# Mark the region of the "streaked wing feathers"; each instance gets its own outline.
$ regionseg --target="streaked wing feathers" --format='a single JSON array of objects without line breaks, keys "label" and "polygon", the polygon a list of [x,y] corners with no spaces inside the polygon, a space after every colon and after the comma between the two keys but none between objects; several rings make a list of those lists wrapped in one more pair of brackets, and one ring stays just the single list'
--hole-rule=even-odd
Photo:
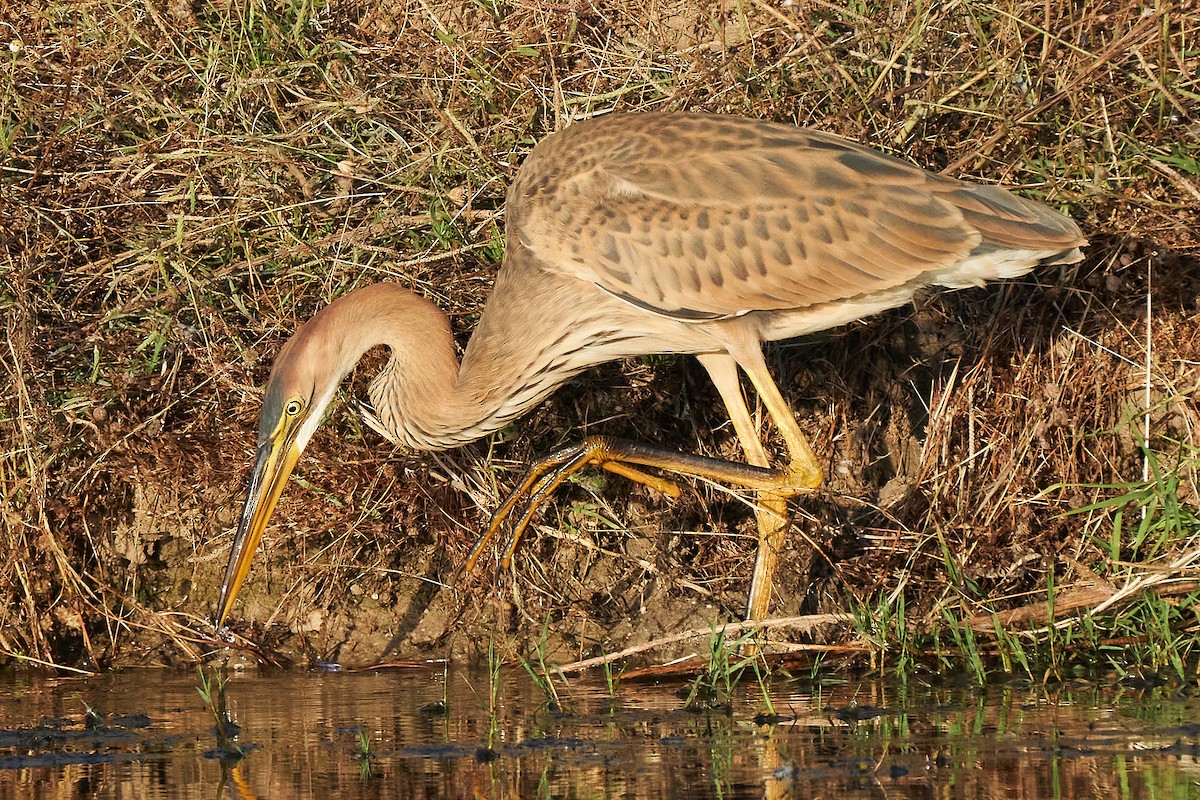
[{"label": "streaked wing feathers", "polygon": [[961,210],[967,223],[981,232],[984,245],[990,248],[1031,249],[1075,248],[1084,243],[1079,229],[1072,220],[1040,203],[1028,200],[997,187],[969,184],[955,181],[953,190],[943,196]]},{"label": "streaked wing feathers", "polygon": [[[527,181],[529,209],[519,220],[509,220],[510,230],[550,268],[593,282],[638,305],[678,316],[700,318],[813,305],[898,286],[931,269],[952,265],[967,256],[980,242],[979,235],[954,205],[936,196],[945,180],[842,139],[799,129],[749,121],[700,118],[696,130],[655,131],[652,118],[641,136],[624,131],[627,141],[618,145],[593,138],[570,143],[577,172],[544,182]],[[607,151],[602,161],[588,159],[588,148]]]},{"label": "streaked wing feathers", "polygon": [[757,310],[799,308],[897,287],[928,273],[944,275],[974,254],[1005,250],[1040,252],[1076,248],[1084,242],[1074,222],[1044,206],[998,189],[948,179],[831,134],[753,120],[699,115],[642,114],[635,129],[626,117],[601,118],[571,127],[544,141],[527,160],[510,192],[508,230],[548,269],[596,284],[636,305],[685,318],[713,318]]}]

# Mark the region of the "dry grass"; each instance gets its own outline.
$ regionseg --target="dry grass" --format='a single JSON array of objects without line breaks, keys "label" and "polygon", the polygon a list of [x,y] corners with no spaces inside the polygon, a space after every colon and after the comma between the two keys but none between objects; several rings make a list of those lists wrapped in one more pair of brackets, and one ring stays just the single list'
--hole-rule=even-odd
[{"label": "dry grass", "polygon": [[[698,109],[796,122],[843,134],[957,176],[1011,185],[1072,213],[1093,240],[1087,261],[1008,286],[942,297],[772,352],[779,375],[832,475],[827,492],[801,505],[808,519],[783,576],[781,613],[832,611],[904,599],[912,627],[1046,601],[1048,583],[1118,586],[1197,547],[1187,523],[1150,548],[1143,537],[1112,543],[1114,505],[1063,515],[1124,492],[1153,454],[1184,507],[1194,507],[1200,348],[1197,202],[1200,198],[1200,15],[1188,3],[876,2],[440,2],[120,3],[85,1],[0,10],[0,184],[4,233],[0,475],[6,541],[0,557],[0,656],[79,667],[196,656],[185,632],[213,603],[270,357],[297,322],[352,286],[397,279],[436,300],[466,337],[498,261],[503,191],[531,143],[576,118],[617,110]],[[265,624],[258,637],[301,654],[353,659],[397,642],[403,650],[469,651],[483,631],[538,636],[549,619],[560,648],[584,653],[738,608],[749,572],[752,541],[693,532],[748,532],[744,503],[709,488],[673,507],[616,483],[566,492],[545,516],[550,535],[522,550],[516,588],[439,592],[431,580],[449,580],[496,501],[530,456],[586,431],[647,435],[692,451],[734,452],[717,399],[690,363],[652,358],[591,372],[495,441],[439,457],[388,451],[348,413],[334,413],[285,498],[241,613]],[[1196,636],[1195,606],[1185,597],[1173,630]],[[359,396],[374,360],[348,389]],[[1172,574],[1196,577],[1194,559]]]}]

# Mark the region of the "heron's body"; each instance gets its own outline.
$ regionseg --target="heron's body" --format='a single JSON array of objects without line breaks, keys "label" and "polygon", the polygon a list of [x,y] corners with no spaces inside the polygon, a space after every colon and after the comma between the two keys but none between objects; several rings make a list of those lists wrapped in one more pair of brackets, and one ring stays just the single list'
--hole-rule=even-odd
[{"label": "heron's body", "polygon": [[[1084,239],[1073,221],[1043,205],[998,189],[945,178],[835,136],[788,126],[730,117],[674,114],[619,115],[580,123],[544,140],[527,158],[509,190],[506,209],[506,253],[491,296],[459,364],[445,317],[434,305],[393,284],[376,284],[338,299],[301,328],[280,353],[269,384],[260,429],[260,456],[223,593],[220,617],[224,618],[287,473],[315,429],[339,382],[369,347],[389,345],[393,357],[371,387],[370,424],[393,441],[428,450],[452,447],[477,439],[517,418],[573,375],[597,363],[648,353],[696,354],[708,370],[727,405],[749,463],[773,479],[732,480],[764,490],[760,529],[782,529],[767,518],[780,515],[786,496],[819,483],[820,470],[762,361],[761,343],[823,330],[903,304],[924,286],[961,288],[1022,274],[1038,264],[1077,262]],[[767,459],[742,397],[737,366],[749,376],[789,447],[792,465],[769,471]],[[750,605],[752,615],[764,614],[768,590]],[[674,467],[654,459],[635,463]],[[289,421],[290,401],[299,405]]]}]

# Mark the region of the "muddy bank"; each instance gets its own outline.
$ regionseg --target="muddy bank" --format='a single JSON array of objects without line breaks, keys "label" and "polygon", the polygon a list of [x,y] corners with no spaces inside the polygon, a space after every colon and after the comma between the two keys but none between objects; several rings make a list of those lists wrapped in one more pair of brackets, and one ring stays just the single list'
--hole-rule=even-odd
[{"label": "muddy bank", "polygon": [[[614,478],[589,475],[560,493],[528,535],[510,572],[490,561],[474,576],[461,573],[465,557],[504,492],[520,480],[527,460],[579,435],[573,417],[604,419],[603,430],[629,436],[647,430],[725,457],[736,454],[736,439],[721,424],[722,409],[702,370],[683,359],[613,366],[567,386],[491,452],[479,445],[435,458],[385,446],[369,432],[347,443],[355,417],[342,407],[299,470],[235,613],[234,631],[268,650],[303,663],[334,661],[350,664],[432,657],[478,660],[493,646],[504,655],[540,651],[558,664],[741,617],[756,543],[747,497],[688,484],[677,502]],[[822,493],[792,503],[794,528],[780,570],[775,609],[778,616],[843,612],[905,580],[917,625],[937,625],[936,607],[955,580],[978,587],[980,598],[1036,596],[1052,570],[1060,586],[1089,585],[1097,578],[1075,560],[1088,521],[1063,514],[1098,497],[1096,476],[1137,476],[1143,462],[1136,429],[1143,394],[1136,368],[1112,356],[1138,327],[1143,300],[1123,279],[1080,293],[1075,287],[1087,275],[1038,275],[1038,283],[923,298],[917,305],[814,340],[772,348],[772,360],[830,476]],[[248,464],[233,460],[209,480],[226,486],[226,499],[205,523],[222,532],[202,553],[159,554],[163,595],[203,613],[213,608]],[[1153,296],[1156,376],[1177,387],[1196,382],[1194,310],[1179,301],[1198,292],[1193,261],[1143,255],[1143,264],[1153,257],[1162,294]],[[186,537],[157,538],[150,532],[159,503],[133,510],[111,539],[149,551],[186,545]],[[1184,401],[1156,392],[1151,427],[1186,437],[1191,413]],[[816,644],[857,638],[863,632],[846,623],[775,635]],[[705,649],[702,639],[652,651],[646,657],[671,657]],[[986,607],[963,604],[964,615]]]}]

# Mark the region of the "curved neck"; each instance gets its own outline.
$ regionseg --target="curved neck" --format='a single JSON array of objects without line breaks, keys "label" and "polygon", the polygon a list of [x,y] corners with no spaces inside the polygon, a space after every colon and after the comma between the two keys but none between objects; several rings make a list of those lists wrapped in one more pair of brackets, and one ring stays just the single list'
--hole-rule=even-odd
[{"label": "curved neck", "polygon": [[[335,384],[350,371],[366,351],[381,344],[390,348],[391,358],[368,388],[372,409],[362,408],[366,422],[390,441],[421,449],[445,449],[470,442],[498,429],[536,404],[569,376],[587,364],[567,370],[555,368],[555,354],[526,347],[506,316],[508,309],[490,303],[470,341],[460,368],[447,316],[432,303],[395,284],[383,283],[365,287],[329,304],[305,328],[315,323],[326,333],[321,340],[336,343],[337,352],[326,354],[342,367],[334,378]],[[294,338],[303,339],[303,330]]]},{"label": "curved neck", "polygon": [[[329,396],[366,351],[381,344],[390,348],[392,357],[368,389],[373,409],[363,409],[367,423],[391,441],[422,449],[444,449],[461,445],[499,429],[533,407],[567,379],[592,365],[645,351],[637,314],[629,314],[628,306],[597,289],[593,295],[584,295],[587,286],[543,270],[502,268],[478,324],[459,364],[448,319],[434,304],[393,283],[373,284],[336,300],[304,326],[313,332],[300,331],[284,349],[327,347],[337,350],[324,355],[340,367],[325,390]],[[663,339],[657,346],[666,351],[687,352]]]}]

